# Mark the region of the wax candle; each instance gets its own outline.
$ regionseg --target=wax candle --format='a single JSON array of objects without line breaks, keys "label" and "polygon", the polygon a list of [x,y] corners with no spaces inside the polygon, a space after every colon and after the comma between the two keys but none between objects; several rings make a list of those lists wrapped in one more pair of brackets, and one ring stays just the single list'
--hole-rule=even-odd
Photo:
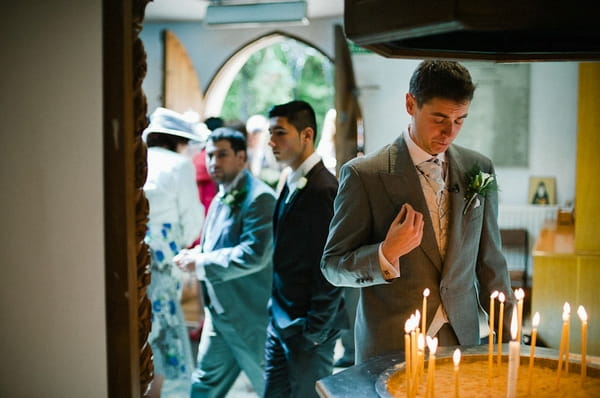
[{"label": "wax candle", "polygon": [[581,383],[583,384],[586,376],[587,368],[586,354],[587,348],[587,315],[586,311],[583,306],[579,305],[577,312],[579,317],[581,321]]},{"label": "wax candle", "polygon": [[497,362],[499,368],[501,364],[502,347],[503,333],[504,306],[505,298],[504,293],[500,292],[498,299],[500,303],[499,309],[498,332],[498,341]]},{"label": "wax candle", "polygon": [[520,361],[520,343],[516,340],[517,336],[518,322],[517,320],[518,316],[517,311],[513,310],[510,332],[511,332],[511,340],[509,344],[508,376],[507,383],[507,398],[515,398],[517,390],[518,372]]},{"label": "wax candle", "polygon": [[489,320],[488,353],[488,386],[491,382],[492,370],[493,361],[494,345],[494,312],[495,300],[498,295],[498,291],[494,291],[490,296],[490,311]]},{"label": "wax candle", "polygon": [[528,376],[528,394],[531,394],[531,389],[533,368],[534,362],[535,352],[537,333],[537,329],[540,320],[540,316],[538,312],[536,312],[533,317],[532,322],[532,330],[531,343],[529,363]]},{"label": "wax candle", "polygon": [[523,302],[525,294],[524,290],[521,288],[519,288],[515,290],[515,296],[517,300],[517,307],[518,311],[517,316],[517,338],[516,340],[521,344],[522,328],[523,303]]},{"label": "wax candle", "polygon": [[417,360],[417,353],[416,330],[418,329],[419,319],[414,313],[411,317],[411,364],[410,375],[412,379],[411,384],[411,392],[410,396],[415,398],[418,387],[416,378],[417,368],[418,363]]},{"label": "wax candle", "polygon": [[425,343],[425,339],[424,334],[420,333],[417,339],[417,349],[418,347],[417,356],[417,363],[418,361],[417,370],[417,382],[420,382],[424,373],[424,359]]},{"label": "wax candle", "polygon": [[409,318],[405,323],[405,334],[404,338],[405,346],[404,350],[405,356],[405,367],[406,389],[406,394],[407,398],[410,398],[411,384],[410,370],[411,368],[411,361],[410,354],[411,356],[410,337],[411,323]]},{"label": "wax candle", "polygon": [[427,333],[426,325],[427,326],[426,320],[427,314],[427,297],[428,297],[430,293],[430,289],[426,287],[423,292],[422,316],[421,321],[421,330],[423,334]]},{"label": "wax candle", "polygon": [[566,303],[565,307],[568,317],[567,315],[566,325],[567,323],[566,329],[566,333],[565,354],[565,372],[567,373],[569,372],[569,368],[570,344],[570,307],[568,303]]},{"label": "wax candle", "polygon": [[563,367],[563,360],[566,356],[565,351],[568,350],[568,329],[569,325],[568,321],[570,316],[570,305],[566,302],[563,307],[563,315],[562,313],[563,324],[561,334],[561,339],[559,347],[559,360],[557,370],[557,388],[560,381],[561,372]]},{"label": "wax candle", "polygon": [[435,394],[435,368],[436,352],[438,344],[438,340],[437,337],[433,338],[427,335],[426,339],[429,351],[428,373],[427,378],[426,393],[425,398],[434,398]]},{"label": "wax candle", "polygon": [[461,355],[460,349],[457,348],[454,352],[453,354],[454,374],[454,389],[455,393],[454,396],[455,398],[459,398],[460,395],[459,390],[459,367]]}]

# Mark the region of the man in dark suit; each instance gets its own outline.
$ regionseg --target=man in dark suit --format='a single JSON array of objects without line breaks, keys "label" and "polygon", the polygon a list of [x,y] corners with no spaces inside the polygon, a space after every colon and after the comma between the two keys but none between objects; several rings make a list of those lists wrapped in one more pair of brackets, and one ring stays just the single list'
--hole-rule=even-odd
[{"label": "man in dark suit", "polygon": [[[495,290],[504,292],[508,298],[506,313],[510,315],[514,299],[511,289],[505,260],[502,254],[497,220],[498,202],[492,162],[482,155],[453,143],[466,119],[475,88],[468,71],[459,63],[448,61],[423,61],[411,77],[409,92],[406,96],[406,109],[411,118],[408,128],[394,143],[364,157],[354,159],[343,166],[340,178],[340,189],[335,202],[335,212],[322,262],[322,271],[334,285],[360,287],[361,291],[356,322],[356,346],[358,362],[385,353],[403,349],[404,324],[411,314],[421,309],[424,289],[430,289],[426,312],[427,335],[439,337],[440,345],[475,345],[480,343],[480,325],[485,328],[490,295]],[[508,328],[511,316],[505,316],[504,328]],[[476,184],[480,177],[487,185]]]},{"label": "man in dark suit", "polygon": [[210,133],[206,147],[207,165],[212,179],[219,184],[219,194],[212,200],[207,216],[201,244],[193,249],[180,252],[174,262],[183,269],[196,271],[198,279],[202,281],[205,307],[205,321],[199,344],[197,366],[192,375],[192,397],[224,397],[235,381],[241,370],[247,375],[257,393],[261,396],[264,387],[263,372],[264,349],[268,317],[266,309],[272,282],[272,218],[276,198],[272,189],[252,175],[246,168],[246,143],[243,133],[223,126]]},{"label": "man in dark suit", "polygon": [[269,111],[271,139],[269,143],[277,160],[291,168],[291,172],[277,202],[274,220],[274,270],[272,294],[269,303],[270,322],[267,331],[265,375],[265,397],[295,397],[302,398],[317,397],[315,386],[317,380],[332,373],[334,345],[342,327],[346,329],[348,322],[343,303],[342,290],[326,281],[320,270],[320,262],[333,210],[333,202],[338,186],[337,180],[326,168],[314,148],[317,131],[314,111],[310,105],[303,101],[293,101],[273,108]]}]

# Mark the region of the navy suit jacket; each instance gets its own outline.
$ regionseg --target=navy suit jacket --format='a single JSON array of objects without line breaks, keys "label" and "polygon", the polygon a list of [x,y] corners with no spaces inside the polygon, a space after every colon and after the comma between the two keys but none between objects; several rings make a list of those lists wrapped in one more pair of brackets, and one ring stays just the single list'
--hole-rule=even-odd
[{"label": "navy suit jacket", "polygon": [[[320,261],[328,232],[329,224],[333,214],[333,203],[338,187],[337,179],[325,167],[321,160],[306,174],[307,184],[301,189],[296,190],[287,206],[281,194],[277,202],[273,224],[275,245],[273,258],[274,266],[273,286],[270,304],[270,314],[277,332],[284,339],[301,336],[302,344],[308,347],[324,342],[333,331],[348,327],[348,321],[343,301],[342,289],[334,286],[325,279],[320,269]],[[280,208],[285,205],[285,209]]]}]

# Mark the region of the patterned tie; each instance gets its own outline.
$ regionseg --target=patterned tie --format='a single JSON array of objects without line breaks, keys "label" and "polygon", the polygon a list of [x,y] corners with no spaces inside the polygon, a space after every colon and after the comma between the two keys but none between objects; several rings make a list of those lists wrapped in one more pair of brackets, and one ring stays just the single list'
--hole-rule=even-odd
[{"label": "patterned tie", "polygon": [[434,157],[424,162],[420,163],[417,167],[421,172],[429,186],[435,194],[435,205],[429,206],[432,220],[434,224],[434,230],[440,253],[443,257],[445,256],[448,221],[447,216],[448,207],[447,196],[445,190],[445,186],[442,163],[439,159]]}]

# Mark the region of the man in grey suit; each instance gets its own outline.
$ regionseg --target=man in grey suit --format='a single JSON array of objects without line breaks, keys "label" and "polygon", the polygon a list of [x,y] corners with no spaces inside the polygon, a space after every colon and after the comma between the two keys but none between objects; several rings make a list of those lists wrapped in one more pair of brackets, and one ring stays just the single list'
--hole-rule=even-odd
[{"label": "man in grey suit", "polygon": [[[406,98],[406,109],[411,118],[408,129],[393,143],[372,154],[349,161],[341,168],[340,187],[334,205],[334,214],[321,265],[324,275],[333,285],[361,287],[356,323],[356,353],[358,362],[389,352],[403,350],[404,323],[417,309],[421,312],[424,289],[430,289],[426,311],[427,335],[439,337],[440,345],[475,345],[480,343],[480,323],[485,328],[490,294],[496,290],[504,292],[508,297],[506,313],[510,315],[514,301],[505,260],[502,254],[497,218],[498,202],[492,162],[482,155],[453,143],[466,119],[475,88],[468,71],[459,62],[437,61],[423,61],[414,72]],[[504,324],[507,329],[511,316],[505,316]]]},{"label": "man in grey suit", "polygon": [[189,270],[194,269],[203,286],[206,317],[199,345],[197,367],[192,376],[192,397],[225,397],[242,369],[247,375],[258,395],[262,395],[264,388],[263,374],[264,348],[268,318],[267,303],[271,291],[273,242],[272,219],[275,203],[275,196],[271,188],[256,178],[245,168],[246,158],[246,142],[242,133],[226,127],[217,129],[210,134],[206,147],[207,167],[212,179],[219,184],[219,193],[210,204],[201,244],[197,248],[181,252],[174,260],[181,268]]}]

